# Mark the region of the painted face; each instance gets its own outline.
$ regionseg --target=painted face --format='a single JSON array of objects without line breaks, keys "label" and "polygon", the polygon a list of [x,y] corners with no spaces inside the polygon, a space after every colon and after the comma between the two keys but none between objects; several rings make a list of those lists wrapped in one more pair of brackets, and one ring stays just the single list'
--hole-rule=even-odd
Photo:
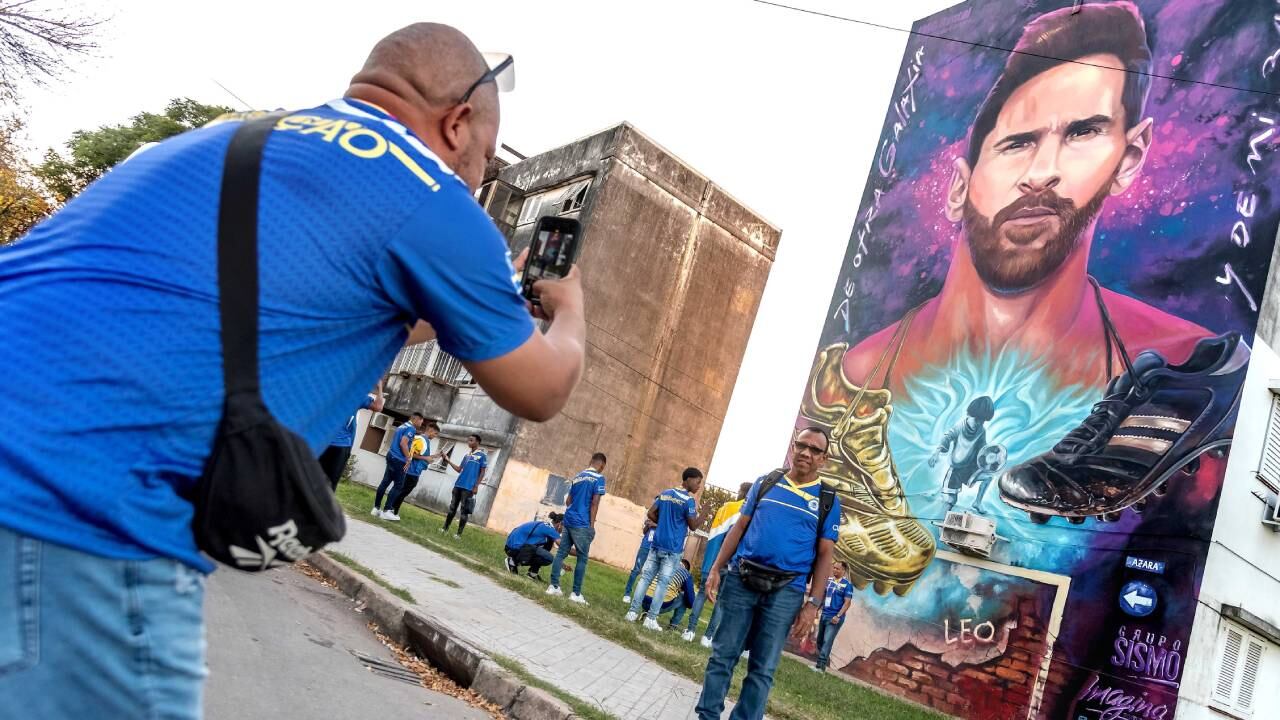
[{"label": "painted face", "polygon": [[969,183],[963,219],[975,266],[986,285],[1003,292],[1017,292],[1034,286],[1056,271],[1076,247],[1083,232],[1091,225],[1110,189],[1128,144],[1122,100],[1125,73],[1111,69],[1122,64],[1112,54],[1081,57],[1079,63],[1062,63],[1032,78],[1014,91],[1000,111],[993,128],[984,141]]}]

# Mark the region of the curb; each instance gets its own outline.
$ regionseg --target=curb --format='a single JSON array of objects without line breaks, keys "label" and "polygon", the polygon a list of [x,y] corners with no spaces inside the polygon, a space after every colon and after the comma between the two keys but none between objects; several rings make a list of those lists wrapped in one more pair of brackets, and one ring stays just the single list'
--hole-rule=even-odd
[{"label": "curb", "polygon": [[367,613],[390,638],[413,649],[460,685],[474,691],[488,701],[500,707],[506,715],[514,720],[578,720],[579,716],[567,705],[546,691],[525,685],[518,677],[500,666],[479,649],[454,636],[449,628],[407,604],[370,580],[334,560],[323,552],[316,552],[306,558],[308,562],[337,585],[349,597],[365,603]]}]

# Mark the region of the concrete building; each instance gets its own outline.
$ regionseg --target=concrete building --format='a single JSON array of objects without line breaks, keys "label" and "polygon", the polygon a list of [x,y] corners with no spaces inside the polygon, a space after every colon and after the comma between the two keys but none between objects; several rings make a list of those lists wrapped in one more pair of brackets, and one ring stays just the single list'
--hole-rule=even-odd
[{"label": "concrete building", "polygon": [[[608,492],[601,509],[592,555],[615,565],[629,566],[639,543],[642,513],[659,491],[677,484],[685,466],[708,468],[781,232],[727,194],[723,189],[625,123],[587,138],[504,167],[494,167],[478,198],[512,242],[513,254],[528,246],[536,220],[545,214],[577,218],[584,228],[578,263],[583,274],[588,328],[587,361],[583,379],[562,414],[544,425],[522,421],[501,410],[472,382],[458,362],[430,343],[404,350],[389,371],[385,415],[362,413],[356,479],[374,485],[379,479],[392,421],[418,410],[441,421],[446,446],[476,432],[490,456],[490,471],[478,493],[474,521],[502,531],[555,508],[564,496],[567,480],[587,465],[595,450],[608,455]],[[428,470],[410,501],[434,509],[446,508],[455,473],[437,465]]]}]

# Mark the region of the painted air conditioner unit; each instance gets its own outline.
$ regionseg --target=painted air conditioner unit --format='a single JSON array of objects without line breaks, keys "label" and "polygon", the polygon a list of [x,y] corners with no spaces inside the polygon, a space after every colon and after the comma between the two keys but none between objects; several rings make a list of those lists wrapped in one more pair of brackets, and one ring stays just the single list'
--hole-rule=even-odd
[{"label": "painted air conditioner unit", "polygon": [[997,535],[995,522],[985,517],[967,512],[956,512],[948,511],[943,522],[937,524],[941,527],[940,537],[942,541],[964,554],[985,558],[989,557],[996,541],[1006,539]]},{"label": "painted air conditioner unit", "polygon": [[1267,497],[1264,514],[1262,522],[1270,528],[1274,532],[1280,532],[1280,496],[1272,494]]},{"label": "painted air conditioner unit", "polygon": [[392,427],[393,420],[392,416],[381,413],[374,413],[369,426],[386,430]]}]

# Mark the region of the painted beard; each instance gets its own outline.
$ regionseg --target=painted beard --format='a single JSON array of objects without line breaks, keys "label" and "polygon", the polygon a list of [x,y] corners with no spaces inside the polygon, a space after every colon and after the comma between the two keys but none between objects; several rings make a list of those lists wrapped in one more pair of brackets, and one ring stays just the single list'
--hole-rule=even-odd
[{"label": "painted beard", "polygon": [[[1059,196],[1051,190],[1041,194],[1025,196],[1005,207],[990,221],[966,200],[963,215],[963,225],[975,269],[984,283],[997,292],[1013,295],[1033,288],[1055,272],[1075,250],[1082,234],[1097,216],[1108,193],[1106,184],[1083,208],[1077,209],[1071,200]],[[1044,208],[1052,211],[1059,221],[1059,228],[1038,251],[1024,247],[1045,231],[1036,232],[1034,228],[1003,226],[1016,212],[1031,208]]]}]

